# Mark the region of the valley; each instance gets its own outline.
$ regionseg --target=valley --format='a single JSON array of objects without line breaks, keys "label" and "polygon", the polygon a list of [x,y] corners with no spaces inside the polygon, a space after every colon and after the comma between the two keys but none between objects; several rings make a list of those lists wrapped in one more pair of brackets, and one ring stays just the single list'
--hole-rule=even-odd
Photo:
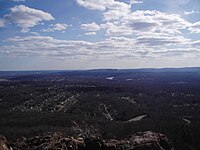
[{"label": "valley", "polygon": [[97,136],[107,140],[112,139],[121,140],[140,132],[152,131],[152,132],[165,134],[171,140],[175,150],[188,150],[192,149],[196,150],[200,149],[199,138],[200,140],[200,91],[200,69],[187,68],[185,69],[156,69],[146,69],[120,70],[110,69],[79,71],[61,71],[38,73],[13,73],[8,75],[4,72],[0,74],[0,134],[4,135],[10,141],[14,141],[22,136],[27,137],[32,137],[43,133],[54,132],[58,132],[68,136],[79,137]]}]

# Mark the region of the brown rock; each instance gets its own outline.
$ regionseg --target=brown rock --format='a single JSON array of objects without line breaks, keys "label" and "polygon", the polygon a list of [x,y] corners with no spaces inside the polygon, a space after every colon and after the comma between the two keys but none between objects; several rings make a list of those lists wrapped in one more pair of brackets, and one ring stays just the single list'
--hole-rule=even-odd
[{"label": "brown rock", "polygon": [[[171,143],[165,135],[148,131],[146,132],[141,132],[134,135],[126,139],[122,140],[116,140],[112,139],[104,141],[104,140],[98,137],[91,136],[91,137],[83,139],[84,138],[79,138],[67,137],[60,133],[46,133],[39,136],[37,136],[30,138],[22,138],[18,139],[14,144],[13,142],[13,149],[16,150],[174,150],[174,149]],[[2,148],[2,145],[6,145],[6,140],[2,138],[0,143]],[[1,150],[9,150],[11,149],[7,149],[3,148],[5,149],[0,149]]]},{"label": "brown rock", "polygon": [[12,149],[7,141],[5,137],[0,135],[0,150],[12,150]]}]

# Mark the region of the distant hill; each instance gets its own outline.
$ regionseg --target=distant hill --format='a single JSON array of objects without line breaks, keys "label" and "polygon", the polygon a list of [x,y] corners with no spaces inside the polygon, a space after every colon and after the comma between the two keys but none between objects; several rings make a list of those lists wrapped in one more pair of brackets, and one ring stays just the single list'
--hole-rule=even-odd
[{"label": "distant hill", "polygon": [[184,68],[149,68],[131,69],[101,69],[83,70],[43,70],[25,71],[0,71],[0,76],[9,76],[26,75],[33,75],[50,74],[66,74],[64,73],[71,74],[98,74],[96,73],[100,74],[115,73],[125,73],[130,72],[128,73],[141,72],[156,72],[160,73],[165,72],[200,72],[200,67],[186,67]]}]

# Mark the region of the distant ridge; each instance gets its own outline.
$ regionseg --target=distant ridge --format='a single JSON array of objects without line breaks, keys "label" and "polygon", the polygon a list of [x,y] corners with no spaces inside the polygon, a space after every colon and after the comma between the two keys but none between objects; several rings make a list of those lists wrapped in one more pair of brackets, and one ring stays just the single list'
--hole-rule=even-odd
[{"label": "distant ridge", "polygon": [[156,72],[160,73],[165,72],[195,72],[200,72],[200,67],[185,67],[181,68],[148,68],[130,69],[100,69],[82,70],[43,70],[25,71],[0,71],[0,76],[8,76],[25,75],[39,75],[46,74],[69,73],[75,74],[80,73],[124,73],[131,72],[129,73],[140,72]]},{"label": "distant ridge", "polygon": [[200,72],[200,67],[184,67],[182,68],[147,68],[131,69],[99,69],[87,70],[93,72],[99,71],[97,72],[104,72],[108,71],[117,72],[124,72],[128,71],[133,72]]}]

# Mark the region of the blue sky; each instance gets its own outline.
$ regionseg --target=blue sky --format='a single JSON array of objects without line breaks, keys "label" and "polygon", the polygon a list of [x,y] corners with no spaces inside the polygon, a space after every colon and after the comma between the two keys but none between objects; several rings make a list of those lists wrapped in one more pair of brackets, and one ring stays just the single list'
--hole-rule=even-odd
[{"label": "blue sky", "polygon": [[200,66],[200,2],[197,0],[167,0],[163,1],[157,0],[58,0],[0,0],[0,70],[40,70],[79,69],[114,68],[143,68],[154,67],[158,68],[169,67],[177,67]]}]

